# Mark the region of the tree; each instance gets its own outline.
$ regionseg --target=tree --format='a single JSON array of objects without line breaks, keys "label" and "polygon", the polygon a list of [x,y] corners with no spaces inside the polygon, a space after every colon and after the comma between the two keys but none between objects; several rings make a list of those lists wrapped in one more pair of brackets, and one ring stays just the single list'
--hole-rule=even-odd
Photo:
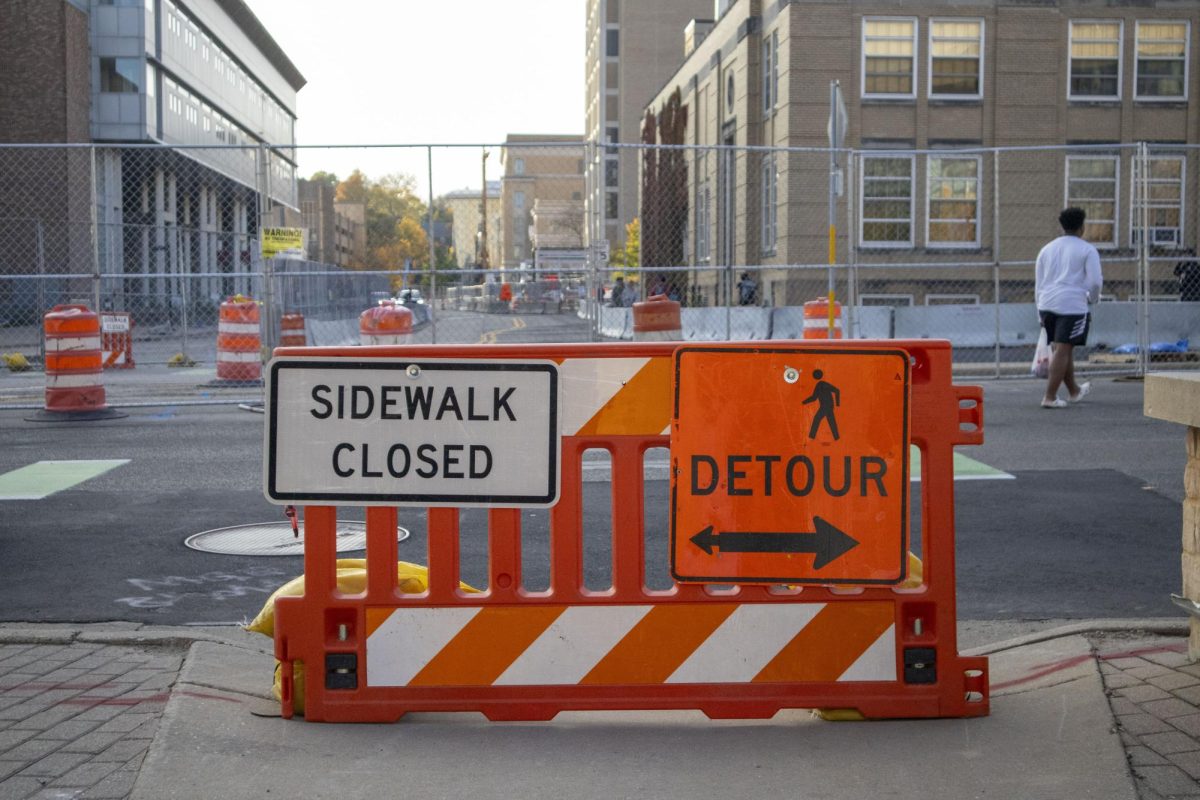
[{"label": "tree", "polygon": [[640,265],[640,218],[635,218],[626,225],[626,240],[623,248],[618,252],[624,264],[630,267],[636,267]]},{"label": "tree", "polygon": [[339,183],[337,176],[333,173],[322,171],[317,171],[309,178],[309,182],[322,184],[326,185],[336,190]]}]

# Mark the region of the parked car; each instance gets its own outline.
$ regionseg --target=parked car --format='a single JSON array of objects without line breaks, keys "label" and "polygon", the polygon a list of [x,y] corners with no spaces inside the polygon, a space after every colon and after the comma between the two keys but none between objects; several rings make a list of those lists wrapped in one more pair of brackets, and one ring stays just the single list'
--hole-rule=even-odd
[{"label": "parked car", "polygon": [[419,289],[411,288],[401,289],[397,296],[397,301],[405,305],[420,305],[425,303],[424,299]]}]

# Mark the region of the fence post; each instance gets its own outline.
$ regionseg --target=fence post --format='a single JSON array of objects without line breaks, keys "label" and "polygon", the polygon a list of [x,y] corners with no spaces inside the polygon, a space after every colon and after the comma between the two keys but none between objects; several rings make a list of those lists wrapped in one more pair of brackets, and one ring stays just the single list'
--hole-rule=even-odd
[{"label": "fence post", "polygon": [[[427,148],[427,168],[429,205],[428,210],[429,250],[430,263],[429,304],[429,312],[431,336],[432,343],[437,344],[437,315],[432,313],[436,296],[436,249],[434,225],[434,204],[432,154],[432,148],[430,144]],[[486,196],[486,182],[482,190]]]},{"label": "fence post", "polygon": [[856,215],[854,185],[854,151],[849,149],[846,153],[846,164],[843,174],[843,187],[846,200],[846,220],[845,229],[847,240],[846,249],[847,271],[847,296],[844,305],[847,315],[845,335],[850,338],[860,338],[861,328],[859,319],[860,315],[858,305],[858,282]]},{"label": "fence post", "polygon": [[174,227],[176,243],[175,247],[179,272],[182,304],[181,313],[181,352],[185,365],[188,360],[188,341],[191,267],[190,251],[185,253],[182,244],[183,231],[177,223]]},{"label": "fence post", "polygon": [[1137,375],[1143,378],[1148,370],[1150,337],[1149,332],[1148,267],[1149,244],[1148,239],[1148,182],[1149,176],[1148,145],[1143,141],[1138,144],[1137,156],[1140,160],[1135,196],[1140,198],[1137,223],[1140,229],[1139,242],[1139,259],[1137,283],[1139,287],[1138,320],[1138,348]]},{"label": "fence post", "polygon": [[996,379],[1001,376],[1001,312],[1000,249],[1000,153],[999,149],[993,149],[993,209],[992,232],[994,309],[995,315],[994,372]]},{"label": "fence post", "polygon": [[269,350],[273,349],[277,341],[273,308],[273,268],[274,256],[267,258],[262,257],[262,233],[270,207],[269,155],[265,144],[260,143],[256,150],[258,207],[258,236],[252,238],[247,230],[248,247],[251,240],[259,243],[259,261],[261,268],[262,292],[262,310],[260,326],[262,346]]},{"label": "fence post", "polygon": [[594,139],[589,144],[591,151],[592,174],[591,195],[594,208],[592,216],[593,236],[592,244],[587,255],[588,273],[587,308],[592,309],[588,319],[589,341],[597,341],[601,315],[602,294],[597,290],[601,285],[599,281],[599,267],[596,248],[593,243],[606,236],[606,192],[603,181],[603,169],[606,150],[600,148]]},{"label": "fence post", "polygon": [[[42,221],[39,217],[34,220],[35,224],[36,248],[39,278],[38,283],[38,316],[44,315],[49,310],[46,303],[46,287],[44,231]],[[43,366],[46,362],[45,336],[38,336],[39,350]]]},{"label": "fence post", "polygon": [[92,283],[93,307],[97,314],[100,312],[101,278],[99,254],[99,241],[97,233],[98,218],[97,213],[97,190],[96,149],[94,145],[89,148],[90,185],[89,190],[90,195],[89,212],[89,232],[92,260]]}]

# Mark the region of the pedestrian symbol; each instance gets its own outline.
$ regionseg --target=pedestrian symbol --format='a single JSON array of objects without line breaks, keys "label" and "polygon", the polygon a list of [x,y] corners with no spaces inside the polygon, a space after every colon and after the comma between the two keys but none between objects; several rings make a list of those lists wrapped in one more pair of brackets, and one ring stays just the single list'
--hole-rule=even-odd
[{"label": "pedestrian symbol", "polygon": [[839,389],[831,383],[823,380],[823,370],[815,369],[812,376],[818,381],[811,395],[801,402],[806,405],[813,402],[818,403],[818,409],[813,419],[808,435],[811,440],[816,438],[822,421],[826,422],[834,441],[840,439],[834,409],[842,403]]}]

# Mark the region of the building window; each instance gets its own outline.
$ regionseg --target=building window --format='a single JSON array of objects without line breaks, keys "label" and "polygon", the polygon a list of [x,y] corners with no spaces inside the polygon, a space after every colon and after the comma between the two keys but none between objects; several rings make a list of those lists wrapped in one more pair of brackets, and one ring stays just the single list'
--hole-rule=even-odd
[{"label": "building window", "polygon": [[700,262],[707,262],[710,257],[710,218],[711,198],[710,189],[706,179],[698,191],[697,199],[696,220],[696,259]]},{"label": "building window", "polygon": [[770,37],[764,37],[762,44],[762,93],[764,114],[769,115],[774,108],[778,101],[777,93],[778,87],[778,33],[773,31]]},{"label": "building window", "polygon": [[523,158],[515,158],[514,161],[514,174],[519,175],[525,174],[525,162]]},{"label": "building window", "polygon": [[615,220],[619,217],[618,210],[618,194],[615,192],[607,192],[605,196],[605,218],[609,220]]},{"label": "building window", "polygon": [[1066,183],[1066,207],[1081,207],[1086,213],[1084,238],[1100,247],[1116,247],[1118,182],[1118,156],[1067,156]]},{"label": "building window", "polygon": [[1136,26],[1136,45],[1137,53],[1135,98],[1143,100],[1185,100],[1187,96],[1186,64],[1189,44],[1189,23],[1185,21],[1139,21]]},{"label": "building window", "polygon": [[935,19],[930,22],[929,40],[930,64],[929,97],[944,99],[976,99],[982,96],[982,84],[983,38],[984,24],[982,20],[969,20]]},{"label": "building window", "polygon": [[138,93],[144,70],[142,62],[138,59],[126,58],[112,58],[104,57],[100,60],[100,91],[110,93]]},{"label": "building window", "polygon": [[619,57],[619,30],[614,28],[610,28],[606,30],[606,56],[611,57]]},{"label": "building window", "polygon": [[912,245],[913,161],[912,156],[864,156],[862,160],[860,238],[862,245],[870,247],[907,247]]},{"label": "building window", "polygon": [[1148,243],[1153,247],[1176,249],[1183,246],[1186,160],[1182,155],[1174,156],[1155,156],[1148,159],[1146,184],[1140,187],[1142,158],[1133,159],[1131,210],[1131,244],[1136,247],[1141,245],[1142,199],[1144,195],[1147,219]]},{"label": "building window", "polygon": [[[615,125],[606,125],[605,132],[606,140],[609,145],[613,145],[619,143],[619,126]],[[618,155],[618,148],[610,146],[606,148],[606,154],[611,155]]]},{"label": "building window", "polygon": [[927,231],[926,242],[928,247],[979,247],[979,205],[978,200],[980,161],[978,157],[932,157],[928,159],[927,211]]},{"label": "building window", "polygon": [[522,191],[514,191],[513,196],[513,201],[514,209],[519,212],[523,212],[525,209],[525,193]]},{"label": "building window", "polygon": [[735,78],[731,70],[726,82],[726,89],[725,104],[726,116],[733,116],[735,112],[734,108],[735,94]]},{"label": "building window", "polygon": [[864,97],[915,97],[915,66],[917,21],[911,18],[868,18],[863,19],[863,86],[862,93]]},{"label": "building window", "polygon": [[1120,98],[1121,49],[1123,22],[1119,21],[1071,21],[1070,26],[1070,64],[1069,99],[1100,99],[1107,100]]},{"label": "building window", "polygon": [[766,253],[775,253],[776,245],[777,198],[777,178],[774,153],[763,155],[761,177],[761,248]]},{"label": "building window", "polygon": [[619,163],[617,159],[605,159],[605,187],[614,188],[618,186]]}]

